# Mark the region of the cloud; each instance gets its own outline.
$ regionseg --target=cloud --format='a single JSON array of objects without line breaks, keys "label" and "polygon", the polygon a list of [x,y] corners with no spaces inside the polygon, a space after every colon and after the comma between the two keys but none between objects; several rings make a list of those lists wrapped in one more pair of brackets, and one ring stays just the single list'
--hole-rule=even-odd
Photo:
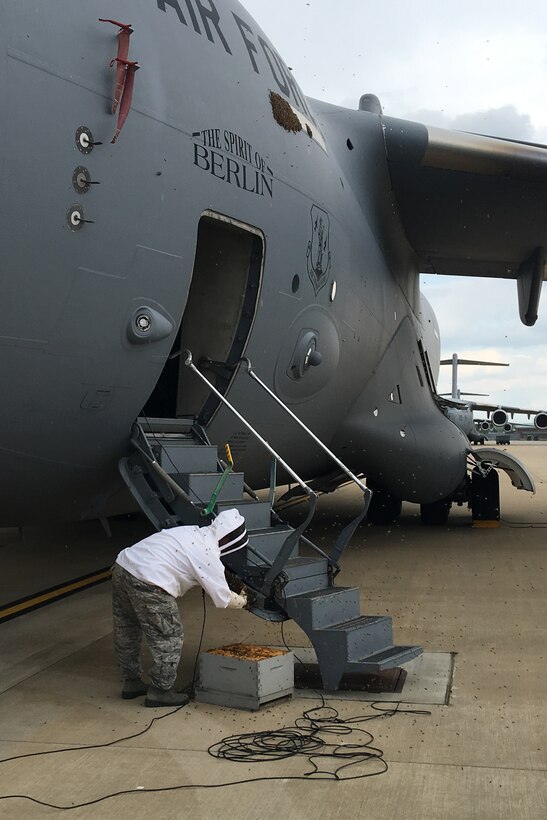
[{"label": "cloud", "polygon": [[439,110],[427,109],[420,109],[406,113],[405,118],[426,124],[444,128],[478,133],[491,136],[495,136],[524,141],[539,141],[540,134],[547,137],[547,129],[535,130],[530,115],[525,113],[520,113],[514,105],[510,104],[496,108],[480,111],[464,113],[451,117]]},{"label": "cloud", "polygon": [[544,327],[545,323],[538,319],[538,324],[532,328],[525,327],[520,321],[518,311],[517,288],[516,281],[478,278],[437,276],[422,276],[422,289],[434,309],[440,324],[443,347],[457,345],[461,346],[466,344],[466,338],[472,337],[476,347],[485,347],[494,344],[516,347],[522,347],[547,342],[547,335]]},{"label": "cloud", "polygon": [[[547,408],[547,323],[545,319],[547,300],[540,308],[540,318],[533,328],[526,327],[519,321],[516,287],[515,281],[500,280],[470,279],[465,277],[421,276],[422,290],[432,305],[439,322],[443,358],[449,358],[455,351],[461,357],[509,363],[510,368],[492,368],[464,367],[459,374],[460,390],[488,393],[492,402],[536,409]],[[450,391],[451,371],[449,367],[441,367],[438,388],[442,393]]]},{"label": "cloud", "polygon": [[529,114],[520,114],[514,105],[506,105],[499,108],[459,115],[453,118],[453,127],[459,130],[475,131],[494,136],[503,136],[510,139],[525,140],[533,140],[535,131]]}]

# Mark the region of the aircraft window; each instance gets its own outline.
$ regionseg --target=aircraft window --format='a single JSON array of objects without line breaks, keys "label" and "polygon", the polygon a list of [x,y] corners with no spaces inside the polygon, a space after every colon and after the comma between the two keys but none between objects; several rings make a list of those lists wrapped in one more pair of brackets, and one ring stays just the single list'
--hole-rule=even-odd
[{"label": "aircraft window", "polygon": [[297,293],[300,287],[300,278],[297,273],[293,278],[292,281],[291,289],[293,294]]},{"label": "aircraft window", "polygon": [[424,387],[424,382],[422,377],[421,372],[418,366],[419,365],[416,365],[416,369],[418,377],[420,384],[421,387]]},{"label": "aircraft window", "polygon": [[347,145],[347,147],[350,151],[353,150],[354,147],[352,141],[348,138],[346,143]]},{"label": "aircraft window", "polygon": [[336,296],[337,289],[337,285],[336,281],[333,281],[331,286],[330,297],[330,301],[332,302],[335,300]]},{"label": "aircraft window", "polygon": [[378,418],[379,412],[378,408],[375,408],[373,412],[373,414],[376,418],[377,416]]},{"label": "aircraft window", "polygon": [[404,429],[400,429],[400,435],[403,439],[404,438],[406,437],[406,433]]}]

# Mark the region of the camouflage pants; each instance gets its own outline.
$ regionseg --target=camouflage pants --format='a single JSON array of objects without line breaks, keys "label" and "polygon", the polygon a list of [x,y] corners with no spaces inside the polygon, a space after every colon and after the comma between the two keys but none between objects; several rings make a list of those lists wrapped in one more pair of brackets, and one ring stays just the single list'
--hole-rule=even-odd
[{"label": "camouflage pants", "polygon": [[150,684],[158,689],[167,690],[174,686],[183,643],[183,630],[176,599],[161,588],[137,579],[119,565],[115,563],[112,578],[113,613],[115,649],[124,679],[136,679],[141,677],[140,649],[143,632],[153,659],[153,665],[149,673]]}]

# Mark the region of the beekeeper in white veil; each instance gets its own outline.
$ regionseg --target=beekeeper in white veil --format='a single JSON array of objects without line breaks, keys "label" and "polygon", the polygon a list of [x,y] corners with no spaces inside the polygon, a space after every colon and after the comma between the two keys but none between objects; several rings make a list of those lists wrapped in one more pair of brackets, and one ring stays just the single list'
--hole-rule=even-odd
[{"label": "beekeeper in white veil", "polygon": [[[146,695],[145,704],[149,706],[179,706],[188,703],[188,695],[173,690],[183,643],[183,629],[177,602],[192,586],[200,585],[218,608],[244,608],[248,602],[245,593],[238,594],[229,589],[221,557],[247,546],[248,542],[244,519],[236,509],[222,511],[208,527],[180,526],[157,532],[120,552],[113,569],[113,610],[115,647],[123,678],[122,697],[126,699]],[[153,659],[148,685],[143,682],[140,658],[141,641],[143,632]]]}]

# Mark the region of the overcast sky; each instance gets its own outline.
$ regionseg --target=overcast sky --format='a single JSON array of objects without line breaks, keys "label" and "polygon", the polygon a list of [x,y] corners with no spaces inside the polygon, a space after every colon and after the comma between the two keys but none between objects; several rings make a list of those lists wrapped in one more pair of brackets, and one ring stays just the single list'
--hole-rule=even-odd
[{"label": "overcast sky", "polygon": [[[419,120],[428,124],[538,142],[547,143],[547,3],[531,0],[516,3],[505,0],[460,0],[448,3],[430,0],[278,0],[243,0],[243,4],[255,18],[292,70],[305,94],[356,109],[360,95],[368,91],[378,95],[387,115]],[[439,318],[443,355],[448,358],[454,351],[463,356],[509,362],[510,368],[464,368],[460,375],[460,389],[488,393],[492,402],[547,410],[547,288],[544,293],[537,326],[528,329],[519,322],[516,282],[452,277],[423,276],[422,287]],[[441,368],[439,392],[450,390],[450,368]]]}]

